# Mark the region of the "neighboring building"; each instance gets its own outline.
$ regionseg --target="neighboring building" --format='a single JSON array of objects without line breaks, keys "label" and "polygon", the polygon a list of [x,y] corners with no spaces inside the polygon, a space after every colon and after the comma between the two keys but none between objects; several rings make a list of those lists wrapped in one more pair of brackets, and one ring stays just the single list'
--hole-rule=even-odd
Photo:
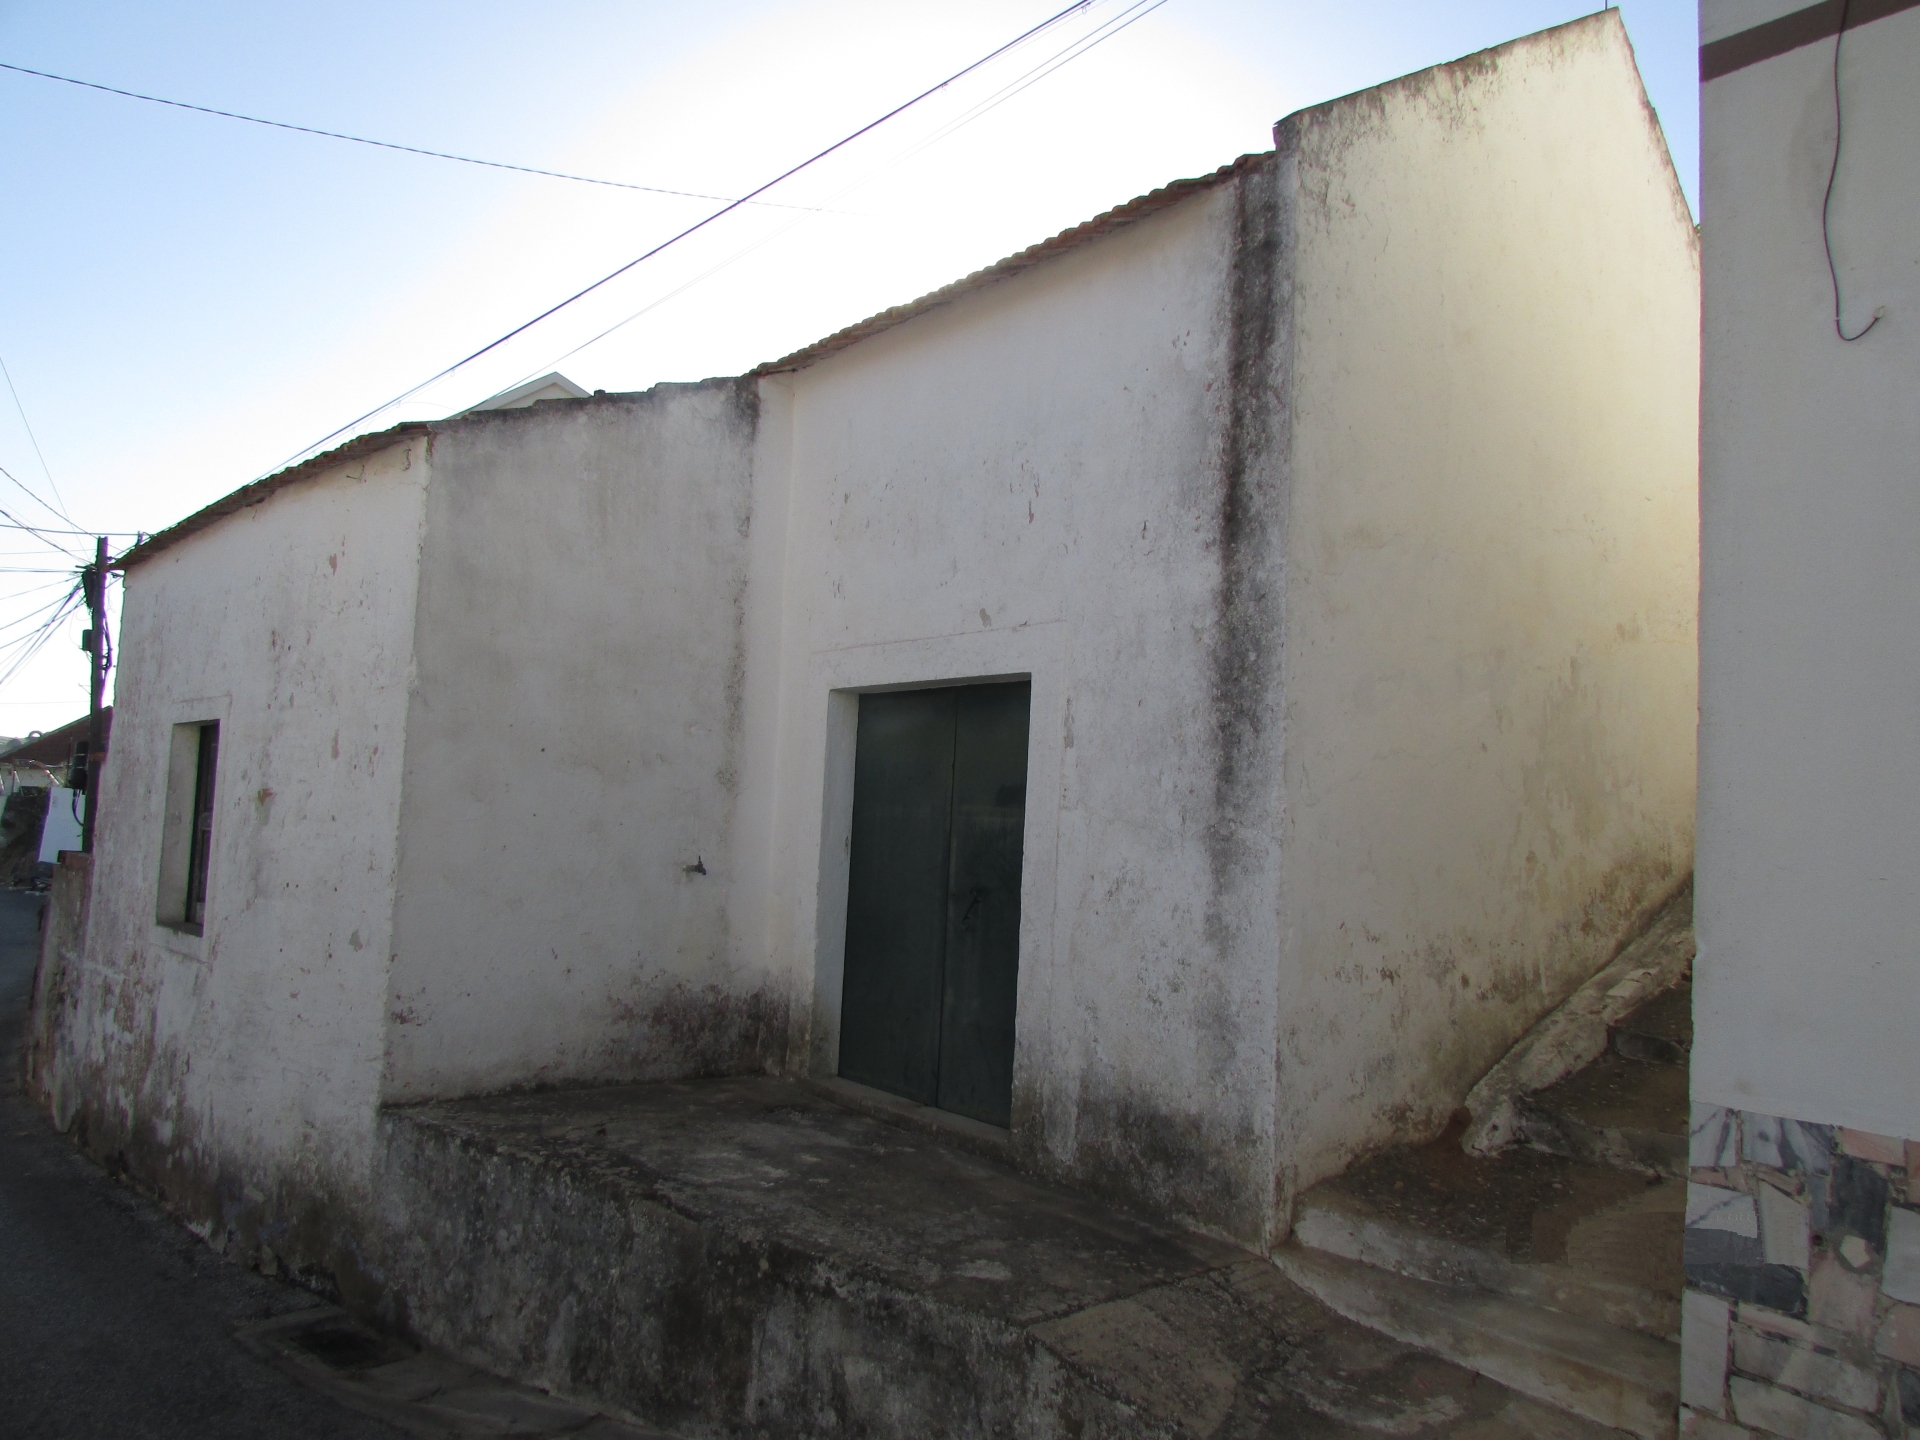
[{"label": "neighboring building", "polygon": [[461,413],[467,415],[490,410],[524,408],[543,401],[557,399],[581,399],[587,397],[588,392],[557,372],[551,372],[510,388]]},{"label": "neighboring building", "polygon": [[[0,753],[0,788],[5,794],[5,808],[0,813],[0,884],[42,884],[61,851],[80,849],[84,800],[72,787],[75,749],[89,740],[90,720],[84,716],[65,725],[15,741]],[[113,711],[111,706],[102,708],[103,764],[110,735]]]},{"label": "neighboring building", "polygon": [[[42,787],[65,784],[68,779],[76,745],[86,744],[90,734],[90,719],[84,716],[50,731],[41,732],[11,743],[0,754],[0,782],[8,796],[21,787]],[[113,707],[108,705],[102,709],[103,756],[110,741]]]},{"label": "neighboring building", "polygon": [[1293,1194],[1373,1147],[1437,1134],[1473,1083],[1691,873],[1695,703],[1697,272],[1694,228],[1614,11],[1290,116],[1267,152],[1142,197],[947,288],[738,378],[492,410],[370,435],[236,493],[127,554],[116,761],[107,774],[85,942],[45,978],[38,1078],[54,1109],[214,1232],[271,1224],[278,1254],[376,1286],[381,1106],[517,1086],[749,1072],[852,1077],[1009,1130],[1020,1163],[1257,1246],[1284,1236]]},{"label": "neighboring building", "polygon": [[1705,303],[1702,434],[1701,771],[1693,1134],[1685,1346],[1689,1435],[1871,1436],[1920,1434],[1920,1089],[1912,1066],[1920,1018],[1920,749],[1914,742],[1920,700],[1920,284],[1920,10],[1910,2],[1803,5],[1797,0],[1708,0],[1701,6]]}]

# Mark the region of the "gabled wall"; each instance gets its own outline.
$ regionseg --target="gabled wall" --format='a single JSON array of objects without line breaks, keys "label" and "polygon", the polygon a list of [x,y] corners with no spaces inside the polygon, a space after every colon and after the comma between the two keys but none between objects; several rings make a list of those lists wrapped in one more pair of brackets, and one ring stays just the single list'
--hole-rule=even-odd
[{"label": "gabled wall", "polygon": [[[130,1168],[221,1245],[236,1226],[247,1240],[313,1255],[331,1236],[291,1238],[309,1224],[324,1231],[366,1183],[380,1075],[415,587],[430,454],[426,436],[420,435],[298,481],[127,571],[115,688],[114,749],[103,780],[86,949],[40,1003],[60,1009],[39,1079],[60,1125],[73,1124],[94,1153]],[[172,727],[211,720],[222,725],[205,932],[195,936],[156,922]]]},{"label": "gabled wall", "polygon": [[764,1070],[785,1049],[784,1009],[759,972],[737,968],[728,949],[727,909],[735,875],[745,655],[743,633],[757,395],[752,382],[720,381],[469,415],[438,428],[417,611],[383,1095],[393,1102],[545,1083]]},{"label": "gabled wall", "polygon": [[1691,870],[1695,703],[1697,268],[1694,230],[1615,10],[1292,116],[1278,128],[1291,253],[1290,519],[1285,589],[1286,797],[1278,1087],[1284,1184],[1308,1185],[1370,1146],[1431,1135],[1515,1038],[1603,963],[1636,920]]}]

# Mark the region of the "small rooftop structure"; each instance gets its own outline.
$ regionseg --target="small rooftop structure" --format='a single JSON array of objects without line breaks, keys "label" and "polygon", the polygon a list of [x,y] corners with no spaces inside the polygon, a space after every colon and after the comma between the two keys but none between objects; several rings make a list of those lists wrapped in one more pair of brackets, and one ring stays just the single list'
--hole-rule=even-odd
[{"label": "small rooftop structure", "polygon": [[587,398],[589,392],[556,371],[517,385],[459,413],[463,415],[492,410],[524,408],[542,401]]}]

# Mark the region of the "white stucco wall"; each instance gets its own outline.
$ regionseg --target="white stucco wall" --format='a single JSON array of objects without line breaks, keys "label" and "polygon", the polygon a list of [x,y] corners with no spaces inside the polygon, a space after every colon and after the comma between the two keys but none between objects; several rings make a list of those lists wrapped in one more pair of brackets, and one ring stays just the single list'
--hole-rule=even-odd
[{"label": "white stucco wall", "polygon": [[[1227,423],[1235,209],[1243,178],[974,294],[793,375],[764,382],[781,432],[760,466],[768,500],[784,457],[787,547],[778,589],[756,590],[755,606],[778,606],[777,651],[780,692],[763,725],[780,754],[770,870],[771,956],[794,986],[799,1056],[820,1073],[834,1071],[846,896],[845,847],[855,695],[860,689],[1027,675],[1033,681],[1014,1093],[1014,1136],[1030,1160],[1213,1225],[1258,1237],[1269,1208],[1278,769],[1270,731],[1247,738],[1221,717],[1223,431]],[[1242,834],[1221,836],[1220,774],[1235,763],[1243,790],[1229,802],[1250,817]],[[1269,715],[1274,705],[1269,663],[1227,698]],[[1270,165],[1251,171],[1261,226],[1271,221]]]},{"label": "white stucco wall", "polygon": [[1307,1185],[1371,1144],[1432,1134],[1515,1037],[1603,963],[1637,916],[1684,880],[1691,865],[1695,708],[1697,261],[1692,223],[1616,12],[1608,12],[1290,118],[1278,131],[1289,172],[1294,268],[1291,503],[1285,608],[1287,796],[1278,1104],[1297,1183]]},{"label": "white stucco wall", "polygon": [[727,908],[734,875],[733,811],[740,789],[744,609],[756,392],[751,382],[721,381],[471,415],[437,428],[418,608],[384,1094],[395,1101],[551,1082],[730,1072],[763,1068],[785,1052],[784,1019],[757,970],[742,970],[728,951]]},{"label": "white stucco wall", "polygon": [[[117,1153],[196,1221],[216,1227],[243,1206],[266,1203],[284,1225],[353,1193],[365,1176],[380,1075],[414,591],[428,463],[424,436],[295,483],[127,571],[116,683],[113,757],[104,778],[87,949],[79,974],[68,977],[69,1005],[53,1086],[59,1122],[80,1118],[95,1149]],[[157,924],[157,892],[172,726],[214,720],[221,724],[206,926],[198,937]]]},{"label": "white stucco wall", "polygon": [[[1885,310],[1873,333],[1850,345],[1837,338],[1820,214],[1836,135],[1831,37],[1712,80],[1703,87],[1703,217],[1705,273],[1701,774],[1694,1100],[1910,1138],[1920,1136],[1920,1094],[1907,1063],[1920,1017],[1920,751],[1913,742],[1920,701],[1920,575],[1913,556],[1920,520],[1920,188],[1913,138],[1920,130],[1920,11],[1911,10],[1849,30],[1844,53],[1845,144],[1830,216],[1849,335]],[[1731,33],[1747,7],[1723,2],[1702,7],[1702,34]]]}]

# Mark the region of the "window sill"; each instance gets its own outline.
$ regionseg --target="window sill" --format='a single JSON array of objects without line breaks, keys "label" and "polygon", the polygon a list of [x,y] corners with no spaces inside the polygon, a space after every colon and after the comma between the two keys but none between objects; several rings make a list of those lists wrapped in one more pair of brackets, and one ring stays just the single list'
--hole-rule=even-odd
[{"label": "window sill", "polygon": [[164,947],[189,958],[199,959],[202,955],[204,926],[175,922],[155,921],[155,928]]}]

